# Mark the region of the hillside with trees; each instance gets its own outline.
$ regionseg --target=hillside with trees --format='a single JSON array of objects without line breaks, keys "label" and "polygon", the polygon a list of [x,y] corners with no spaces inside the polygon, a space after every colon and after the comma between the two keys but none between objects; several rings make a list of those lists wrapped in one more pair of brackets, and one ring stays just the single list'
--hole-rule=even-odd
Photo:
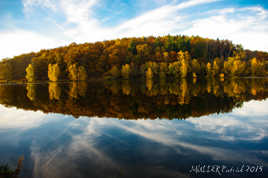
[{"label": "hillside with trees", "polygon": [[41,81],[62,81],[71,80],[73,81],[95,79],[113,79],[118,78],[129,79],[136,78],[157,79],[170,79],[215,77],[219,78],[249,76],[268,76],[268,53],[264,52],[244,50],[241,45],[236,45],[227,40],[215,40],[204,38],[197,36],[169,36],[155,37],[126,38],[100,42],[79,44],[73,43],[67,46],[57,48],[48,50],[41,50],[41,52],[25,54],[8,59],[3,59],[0,63],[0,81],[26,81],[30,82]]}]

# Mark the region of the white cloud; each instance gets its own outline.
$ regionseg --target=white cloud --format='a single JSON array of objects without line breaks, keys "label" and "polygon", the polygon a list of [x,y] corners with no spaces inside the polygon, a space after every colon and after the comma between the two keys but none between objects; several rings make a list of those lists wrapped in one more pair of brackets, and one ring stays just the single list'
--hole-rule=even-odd
[{"label": "white cloud", "polygon": [[242,108],[239,108],[235,109],[234,108],[233,115],[242,116],[253,117],[264,116],[268,115],[268,100],[266,100],[261,102],[259,101],[251,101],[244,103]]},{"label": "white cloud", "polygon": [[172,3],[150,11],[132,19],[130,19],[117,26],[113,27],[102,27],[99,20],[94,18],[94,14],[93,7],[97,4],[97,0],[86,1],[84,0],[71,0],[63,1],[65,0],[60,0],[57,6],[62,12],[65,16],[67,20],[63,26],[69,23],[75,24],[74,27],[65,28],[64,34],[72,39],[76,42],[98,41],[108,39],[112,39],[121,37],[132,36],[164,35],[172,32],[179,27],[178,25],[182,20],[180,16],[178,16],[177,11],[194,6],[201,4],[210,3],[218,0],[192,0],[186,1],[176,5],[175,6],[173,1]]},{"label": "white cloud", "polygon": [[184,34],[191,35],[199,35],[203,37],[214,38],[228,39],[232,41],[237,44],[241,44],[247,49],[268,51],[268,21],[267,16],[268,12],[261,7],[255,6],[256,7],[238,8],[231,8],[218,10],[214,10],[208,13],[214,15],[200,19],[193,20],[191,27],[183,32]]},{"label": "white cloud", "polygon": [[[240,140],[247,141],[257,141],[261,140],[268,135],[267,128],[267,127],[263,125],[262,121],[258,117],[257,122],[252,122],[255,118],[251,120],[243,121],[243,117],[240,121],[239,117],[235,117],[227,115],[228,116],[220,115],[218,116],[214,115],[215,117],[211,116],[209,117],[205,117],[189,119],[186,121],[193,124],[195,128],[199,130],[208,132],[213,135],[213,138],[209,138],[215,140],[232,141],[236,141]],[[261,121],[261,123],[258,122]],[[267,122],[264,123],[267,124]]]},{"label": "white cloud", "polygon": [[55,11],[56,9],[56,7],[55,2],[57,1],[51,0],[22,0],[23,6],[24,6],[24,10],[26,13],[30,13],[28,12],[35,6],[40,6],[44,8],[49,8]]},{"label": "white cloud", "polygon": [[0,130],[3,131],[10,129],[20,129],[25,130],[36,127],[40,126],[43,123],[47,121],[41,119],[46,115],[40,112],[26,111],[14,108],[7,108],[1,105],[0,106],[0,111],[1,115],[0,124]]},{"label": "white cloud", "polygon": [[63,41],[59,41],[37,33],[29,31],[21,30],[15,30],[11,31],[6,31],[0,32],[0,37],[1,41],[0,42],[0,49],[2,49],[0,55],[0,59],[7,57],[12,57],[15,55],[19,55],[23,53],[26,53],[34,51],[34,52],[38,51],[42,49],[54,48],[64,44],[64,42]]},{"label": "white cloud", "polygon": [[[29,16],[35,16],[30,10],[40,8],[49,9],[57,13],[48,13],[50,19],[54,19],[56,31],[60,29],[65,40],[59,42],[57,39],[57,34],[50,36],[36,32],[27,31],[18,29],[8,32],[0,32],[0,36],[1,40],[0,45],[1,49],[6,49],[0,54],[0,58],[7,57],[11,57],[15,55],[32,51],[37,51],[43,48],[52,48],[61,45],[66,45],[72,42],[76,42],[80,43],[87,42],[91,42],[126,37],[140,36],[176,34],[197,35],[210,38],[214,38],[227,39],[231,40],[235,43],[241,44],[246,48],[254,50],[261,50],[268,51],[268,12],[260,6],[253,6],[240,8],[238,7],[233,7],[222,9],[215,9],[208,12],[190,12],[184,11],[188,8],[204,4],[212,3],[219,0],[191,0],[180,2],[172,1],[168,4],[161,0],[160,4],[165,4],[158,8],[148,11],[143,14],[127,20],[116,26],[103,26],[103,19],[97,19],[95,15],[96,12],[95,7],[101,7],[101,0],[23,0],[24,10],[25,14]],[[62,21],[57,20],[56,14],[63,16]]]},{"label": "white cloud", "polygon": [[251,101],[243,103],[243,107],[234,109],[231,113],[226,114],[222,114],[216,115],[216,114],[209,116],[204,116],[197,119],[193,118],[187,119],[187,121],[193,124],[195,128],[204,131],[208,132],[213,135],[215,140],[235,141],[239,140],[248,141],[259,141],[263,139],[268,136],[268,126],[267,128],[268,120],[264,117],[268,115],[267,107],[268,109],[268,100],[260,102],[261,101]]},{"label": "white cloud", "polygon": [[[188,126],[182,121],[175,122],[166,120],[148,120],[126,121],[120,121],[113,119],[106,119],[94,118],[89,122],[95,124],[89,128],[95,127],[94,135],[103,135],[102,128],[109,128],[109,127],[122,129],[127,132],[140,136],[155,142],[160,143],[167,146],[171,148],[179,154],[186,155],[191,155],[192,151],[211,156],[215,160],[227,160],[229,161],[234,160],[255,161],[259,160],[253,156],[249,154],[242,154],[230,149],[223,148],[209,145],[201,145],[191,142],[187,142],[180,138],[182,138],[192,134],[189,134]],[[224,127],[226,128],[236,126],[242,124],[237,120],[232,118],[231,122],[222,119],[217,121],[215,118],[211,118],[198,119],[194,118],[194,119],[185,121],[190,122],[196,125],[196,129],[191,127],[190,132],[197,130],[199,131],[208,131],[213,134],[217,130],[213,127]],[[220,141],[226,141],[226,140],[216,135],[215,136],[215,140]],[[252,138],[247,135],[250,138],[244,140],[255,140],[256,137],[252,137]],[[243,138],[233,134],[233,137],[238,139]],[[263,129],[253,129],[249,131],[259,131]],[[112,138],[114,136],[105,134],[107,136]],[[182,151],[184,147],[189,151]],[[123,146],[124,142],[120,140],[120,142]],[[256,139],[259,140],[263,138],[263,137]],[[240,131],[244,129],[240,127]],[[208,139],[207,135],[204,136]],[[244,128],[246,130],[249,128]]]}]

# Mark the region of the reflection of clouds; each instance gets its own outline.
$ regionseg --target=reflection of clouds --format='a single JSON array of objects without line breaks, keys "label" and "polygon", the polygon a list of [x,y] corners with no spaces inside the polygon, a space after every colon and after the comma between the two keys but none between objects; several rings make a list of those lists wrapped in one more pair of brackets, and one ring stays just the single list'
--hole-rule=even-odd
[{"label": "reflection of clouds", "polygon": [[234,109],[232,113],[235,115],[242,116],[252,117],[257,116],[263,116],[268,115],[268,99],[264,100],[266,101],[252,101],[254,100],[247,102],[243,103],[243,107],[242,108],[238,108]]},{"label": "reflection of clouds", "polygon": [[[123,156],[129,156],[131,151],[144,156],[142,152],[146,153],[144,160],[141,164],[143,166],[144,162],[151,161],[153,156],[160,157],[159,163],[162,164],[160,155],[169,156],[174,153],[179,155],[186,161],[194,161],[200,157],[219,161],[246,161],[255,163],[261,161],[262,157],[268,156],[266,149],[244,148],[236,144],[241,141],[248,144],[252,142],[256,143],[268,135],[267,120],[264,113],[252,116],[237,115],[237,112],[232,113],[206,116],[198,118],[192,118],[185,120],[124,120],[80,117],[78,120],[64,119],[66,117],[59,114],[58,123],[61,127],[56,126],[56,130],[52,136],[48,138],[42,134],[43,130],[48,128],[42,126],[36,133],[41,135],[34,135],[35,138],[31,144],[31,157],[34,162],[33,176],[38,177],[75,177],[82,177],[86,174],[85,169],[93,175],[101,177],[109,172],[112,175],[123,170],[128,170],[129,165],[125,165],[120,162],[120,155],[114,154],[128,152]],[[1,117],[0,124],[0,129],[6,129],[21,128],[26,129],[41,126],[45,122],[43,118],[47,119],[46,115],[39,112],[24,111],[0,106]],[[132,148],[131,138],[134,136],[143,138],[137,147]],[[160,168],[167,174],[174,175],[174,170]],[[260,103],[253,103],[255,109]],[[156,142],[159,146],[155,146],[150,142]],[[118,135],[113,131],[120,132]],[[114,147],[118,148],[115,152]],[[241,110],[245,110],[242,106]]]},{"label": "reflection of clouds", "polygon": [[[34,161],[34,173],[35,177],[50,177],[48,178],[67,177],[85,177],[82,172],[78,171],[86,168],[89,174],[93,174],[97,172],[98,176],[105,174],[105,171],[120,171],[120,167],[116,164],[117,163],[104,153],[104,152],[97,148],[96,143],[97,137],[102,136],[103,132],[100,132],[99,127],[98,120],[92,119],[84,119],[80,118],[79,120],[73,120],[68,124],[69,128],[67,128],[53,137],[57,137],[60,139],[62,135],[68,135],[72,137],[69,143],[61,144],[57,143],[58,139],[55,139],[55,148],[48,151],[45,151],[36,144],[33,143],[31,156]],[[76,135],[70,132],[71,129],[80,129],[80,133]],[[83,166],[83,162],[85,163]]]},{"label": "reflection of clouds", "polygon": [[[235,141],[242,140],[255,141],[263,139],[264,137],[268,135],[268,128],[267,130],[268,119],[266,122],[266,126],[265,124],[256,122],[260,119],[256,118],[251,118],[249,121],[244,118],[235,117],[231,115],[225,115],[219,114],[221,115],[212,115],[208,117],[202,117],[197,119],[195,118],[188,119],[187,121],[193,124],[195,128],[199,130],[208,132],[213,135],[213,139],[227,141]],[[255,121],[254,125],[251,121],[252,120],[256,120]]]},{"label": "reflection of clouds", "polygon": [[1,115],[0,120],[0,129],[4,130],[7,129],[27,129],[36,127],[40,126],[43,122],[47,122],[41,118],[43,118],[46,115],[40,112],[26,111],[20,109],[12,108],[7,108],[1,105],[0,106],[0,111]]},{"label": "reflection of clouds", "polygon": [[[177,153],[188,156],[192,155],[192,151],[211,156],[215,160],[220,160],[235,161],[239,160],[250,161],[258,161],[255,157],[248,154],[247,157],[243,154],[236,152],[233,150],[224,149],[219,147],[198,145],[199,144],[185,142],[180,140],[180,138],[187,137],[189,133],[188,133],[186,129],[187,125],[185,124],[177,124],[182,121],[175,122],[170,121],[154,120],[145,120],[143,121],[137,121],[139,122],[133,121],[137,124],[133,127],[129,127],[125,125],[120,122],[114,122],[112,125],[123,129],[134,134],[138,135],[151,140],[165,145],[173,148]],[[148,131],[146,128],[152,128],[154,124],[155,125],[161,125],[162,131],[157,129]],[[176,134],[176,130],[181,130],[180,135]],[[163,123],[167,123],[167,127],[164,127]],[[185,148],[188,149],[188,152],[185,151]],[[206,140],[207,135],[204,135],[204,136]],[[110,125],[112,123],[107,123]],[[147,126],[152,125],[149,127]]]},{"label": "reflection of clouds", "polygon": [[[129,171],[130,169],[132,171],[140,169],[146,169],[148,174],[157,176],[158,175],[164,175],[172,177],[179,175],[181,177],[188,177],[183,174],[175,170],[171,170],[163,168],[159,169],[149,165],[146,167],[142,164],[138,167],[133,169],[127,165],[117,162],[117,160],[120,155],[109,155],[109,150],[112,149],[110,144],[106,145],[106,144],[103,145],[98,142],[101,140],[110,140],[107,142],[111,142],[117,147],[121,149],[128,144],[129,140],[127,139],[121,138],[106,131],[110,129],[118,129],[126,133],[129,132],[135,135],[139,135],[145,138],[150,138],[137,129],[136,128],[141,127],[146,130],[154,131],[151,122],[122,121],[115,119],[91,118],[81,118],[78,120],[74,120],[68,124],[69,129],[65,129],[65,135],[71,129],[80,129],[80,134],[71,134],[71,141],[67,144],[56,144],[55,148],[45,151],[38,144],[34,143],[31,148],[32,152],[31,155],[34,162],[34,177],[47,177],[51,178],[62,177],[85,177],[85,172],[80,171],[85,168],[89,171],[87,177],[104,177],[108,175],[111,177],[133,177]],[[164,123],[170,126],[170,123],[165,121],[164,122],[158,121],[158,128],[164,132],[168,129],[167,128]],[[166,142],[161,139],[161,131],[159,131],[159,136],[160,142]],[[60,131],[57,135],[64,135]],[[153,139],[154,134],[153,133],[151,139]],[[129,154],[133,154],[130,152],[126,153]],[[131,151],[136,152],[136,150],[132,150]],[[131,128],[128,131],[127,128]],[[154,133],[157,133],[156,129]],[[56,134],[54,137],[58,137]],[[150,155],[148,156],[151,160]],[[136,127],[132,129],[132,127]]]},{"label": "reflection of clouds", "polygon": [[[119,155],[114,155],[108,151],[114,148],[109,144],[105,144],[99,141],[112,142],[114,146],[124,149],[130,142],[129,137],[122,137],[114,134],[109,130],[116,130],[125,133],[122,135],[135,135],[160,144],[169,148],[184,158],[202,155],[213,160],[236,161],[258,162],[262,161],[255,155],[260,154],[258,150],[247,150],[239,151],[228,147],[225,137],[222,137],[228,129],[233,132],[234,142],[237,139],[243,139],[241,135],[235,133],[250,129],[249,133],[245,131],[246,135],[254,131],[245,123],[236,118],[226,115],[223,119],[215,118],[194,118],[186,121],[178,120],[168,121],[170,120],[125,120],[94,118],[81,118],[78,120],[72,120],[64,130],[58,132],[54,137],[57,138],[51,144],[56,144],[51,148],[45,150],[37,144],[33,142],[31,155],[34,162],[34,175],[37,177],[72,177],[69,175],[75,175],[75,177],[83,177],[86,173],[82,171],[86,166],[91,175],[98,176],[104,176],[109,171],[111,175],[122,170],[128,170],[127,165],[123,165],[117,160]],[[154,154],[150,155],[152,148],[146,145],[139,145],[139,151],[143,150],[148,158],[153,155],[164,154],[167,152],[161,153],[161,149],[155,146]],[[216,138],[219,143],[225,143],[224,147],[212,145],[202,145],[202,138],[206,142],[209,140],[213,144]],[[71,137],[68,143],[60,143],[61,135],[67,135]],[[191,140],[184,139],[193,136],[192,131],[197,134],[199,141]],[[163,168],[161,170],[167,175],[175,173],[171,170]],[[215,138],[211,139],[204,131],[214,134]],[[71,132],[72,129],[79,130],[79,132],[75,134]],[[131,152],[137,150],[126,147]],[[254,139],[249,139],[245,141],[251,141]],[[145,151],[147,148],[151,151]],[[255,152],[257,154],[250,154]]]},{"label": "reflection of clouds", "polygon": [[[33,169],[33,173],[34,177],[51,177],[51,178],[60,176],[58,174],[59,170],[64,170],[65,173],[66,171],[67,173],[68,169],[65,170],[63,167],[59,167],[58,164],[60,164],[62,162],[59,158],[58,160],[58,156],[63,150],[63,146],[60,146],[56,148],[56,149],[49,152],[43,153],[41,152],[41,148],[38,146],[34,144],[33,145],[31,148],[31,158],[32,158],[34,162]],[[72,164],[69,163],[68,167],[72,167]]]},{"label": "reflection of clouds", "polygon": [[86,152],[85,156],[89,158],[94,158],[95,162],[96,161],[104,162],[111,166],[116,167],[115,163],[107,156],[104,153],[97,149],[95,144],[96,138],[103,135],[103,133],[99,132],[98,120],[94,119],[90,119],[87,126],[84,128],[82,134],[76,135],[77,136],[72,136],[72,142],[69,147],[68,150],[69,154],[72,156],[76,155],[76,154],[80,155],[81,151],[84,152]]},{"label": "reflection of clouds", "polygon": [[234,109],[232,113],[222,114],[217,115],[215,114],[209,116],[205,116],[198,118],[191,118],[187,120],[189,122],[193,124],[195,128],[204,131],[214,135],[212,139],[218,140],[229,141],[239,141],[237,140],[246,141],[261,141],[264,137],[268,136],[268,118],[265,117],[268,115],[268,100],[264,101],[251,101],[244,103],[242,107]]}]

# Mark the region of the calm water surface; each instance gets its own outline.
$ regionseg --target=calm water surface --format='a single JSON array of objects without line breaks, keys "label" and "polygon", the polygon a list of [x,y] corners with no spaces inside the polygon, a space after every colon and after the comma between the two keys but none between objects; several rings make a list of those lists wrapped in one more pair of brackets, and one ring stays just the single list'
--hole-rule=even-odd
[{"label": "calm water surface", "polygon": [[[102,86],[88,84],[82,91],[80,84],[56,84],[14,85],[0,85],[1,100],[0,111],[0,165],[8,164],[10,169],[15,170],[19,159],[22,163],[18,176],[24,178],[37,177],[35,178],[104,177],[207,177],[267,177],[268,173],[268,106],[266,82],[253,86],[252,81],[244,83],[244,88],[238,83],[225,87],[229,83],[211,84],[211,89],[207,83],[197,85],[181,83],[177,85],[177,93],[168,88],[166,92],[159,87],[153,92],[154,84],[145,84],[144,89],[123,84],[108,84],[106,88]],[[196,172],[197,168],[204,165],[217,166],[225,170],[212,173]],[[232,169],[243,169],[243,172],[233,172],[229,170]],[[166,113],[167,108],[174,108]]]}]

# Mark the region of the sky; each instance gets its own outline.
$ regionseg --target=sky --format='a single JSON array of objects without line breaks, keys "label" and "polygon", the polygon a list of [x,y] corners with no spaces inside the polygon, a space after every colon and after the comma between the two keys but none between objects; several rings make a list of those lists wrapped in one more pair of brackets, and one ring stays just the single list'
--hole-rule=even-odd
[{"label": "sky", "polygon": [[268,51],[268,0],[112,0],[9,0],[0,0],[0,59],[34,51],[36,52],[42,49],[49,49],[67,45],[73,42],[79,43],[100,41],[128,37],[175,35],[197,35],[204,37],[215,39],[227,39],[231,40],[236,44],[241,44],[246,49],[255,50]]}]

